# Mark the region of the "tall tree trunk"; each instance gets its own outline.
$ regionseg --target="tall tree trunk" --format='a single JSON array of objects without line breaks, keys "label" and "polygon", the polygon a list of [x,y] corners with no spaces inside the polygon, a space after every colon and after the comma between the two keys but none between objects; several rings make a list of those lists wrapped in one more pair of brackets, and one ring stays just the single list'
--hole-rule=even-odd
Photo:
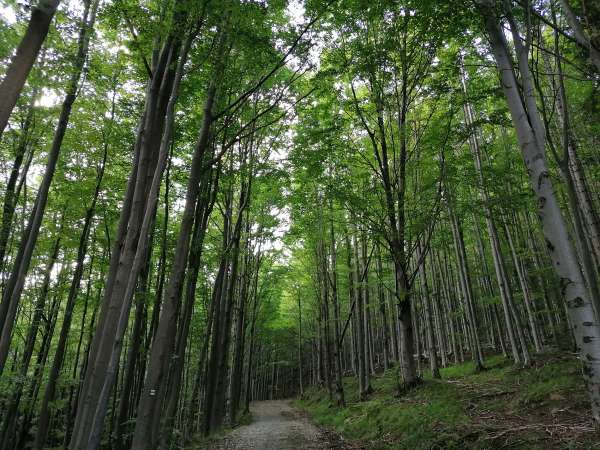
[{"label": "tall tree trunk", "polygon": [[[493,219],[490,203],[483,175],[481,157],[481,152],[479,144],[479,137],[477,133],[477,129],[474,129],[475,123],[474,113],[471,104],[467,101],[464,105],[464,115],[467,126],[471,128],[471,132],[469,136],[469,143],[473,156],[478,178],[479,194],[483,203],[486,223],[491,246],[494,265],[496,276],[501,297],[507,331],[512,352],[514,363],[518,365],[522,362],[515,334],[515,328],[519,329],[519,324],[515,323],[516,313],[513,303],[513,299],[509,279],[506,273],[506,269],[496,225]],[[465,96],[469,96],[466,81],[466,76],[461,62],[461,82]],[[528,352],[526,346],[523,346],[523,362],[526,367],[530,364]]]},{"label": "tall tree trunk", "polygon": [[34,447],[39,450],[45,446],[50,420],[49,404],[55,400],[56,387],[65,356],[68,337],[70,330],[76,300],[84,270],[84,261],[87,254],[88,242],[93,220],[105,170],[109,142],[105,142],[103,157],[98,173],[93,198],[90,206],[86,212],[83,228],[80,237],[74,273],[72,278],[64,313],[60,334],[41,406],[38,421]]},{"label": "tall tree trunk", "polygon": [[19,409],[24,387],[24,383],[27,378],[31,360],[42,320],[43,320],[51,282],[51,274],[58,258],[61,244],[64,215],[64,211],[60,220],[60,226],[56,240],[44,271],[44,275],[42,285],[35,305],[32,319],[27,334],[25,341],[25,346],[20,361],[19,374],[21,381],[16,384],[12,389],[12,395],[5,412],[0,439],[2,445],[1,449],[8,449],[15,445],[14,434]]},{"label": "tall tree trunk", "polygon": [[237,301],[236,321],[234,326],[235,334],[233,361],[229,386],[229,421],[231,425],[236,423],[239,410],[241,391],[243,382],[242,377],[243,361],[245,345],[246,323],[246,308],[251,280],[251,249],[249,245],[250,221],[248,217],[246,219],[245,240],[244,249],[245,251],[243,267],[239,281],[240,285],[240,290]]},{"label": "tall tree trunk", "polygon": [[156,337],[152,346],[146,382],[138,410],[138,417],[136,423],[132,448],[143,448],[147,445],[156,446],[159,436],[152,428],[156,415],[160,414],[164,392],[163,387],[163,378],[168,369],[168,356],[172,350],[175,340],[175,326],[180,306],[181,296],[189,254],[189,248],[197,198],[200,188],[199,184],[203,169],[204,156],[208,147],[210,130],[216,91],[216,86],[211,84],[206,97],[201,128],[195,149],[187,187],[186,200],[169,281],[167,285],[164,302],[156,333]]},{"label": "tall tree trunk", "polygon": [[[425,334],[431,373],[433,378],[441,379],[438,362],[437,351],[433,326],[433,323],[427,276],[425,265],[426,258],[423,252],[422,245],[419,241],[417,244],[417,260],[420,261],[419,268],[419,276],[421,284],[422,301],[424,310]],[[476,349],[472,349],[473,353]]]},{"label": "tall tree trunk", "polygon": [[385,288],[383,278],[383,267],[381,255],[381,248],[377,247],[377,290],[379,305],[379,310],[381,318],[382,345],[384,369],[387,370],[390,366],[390,341],[389,328],[385,295]]},{"label": "tall tree trunk", "polygon": [[353,244],[357,286],[356,291],[356,301],[357,305],[356,314],[357,335],[359,388],[359,396],[362,401],[366,400],[372,391],[369,378],[369,370],[366,351],[367,341],[364,298],[365,292],[364,280],[361,273],[365,268],[365,264],[367,256],[363,254],[364,248],[358,241],[355,235]]},{"label": "tall tree trunk", "polygon": [[15,153],[15,157],[5,189],[3,201],[2,218],[0,228],[0,271],[4,272],[6,252],[12,226],[18,195],[16,191],[19,174],[25,172],[25,170],[21,171],[21,167],[30,142],[31,127],[34,116],[34,110],[35,99],[38,90],[34,88],[23,125]]},{"label": "tall tree trunk", "polygon": [[297,298],[298,310],[298,345],[297,343],[298,351],[298,377],[299,389],[300,397],[303,398],[304,394],[303,369],[303,355],[302,332],[302,312],[301,297],[299,292],[295,293]]},{"label": "tall tree trunk", "polygon": [[[175,346],[175,355],[169,367],[168,385],[162,389],[166,392],[167,407],[161,425],[160,447],[165,450],[172,444],[170,440],[173,421],[179,399],[184,366],[185,352],[196,296],[196,285],[202,257],[204,240],[209,218],[213,208],[217,193],[220,167],[219,166],[213,170],[205,168],[203,179],[200,183],[202,192],[198,195],[194,221],[187,273],[186,272],[185,300],[184,307],[180,317]],[[153,418],[156,422],[158,417]]]},{"label": "tall tree trunk", "polygon": [[536,320],[533,302],[524,267],[523,262],[518,256],[511,231],[506,221],[505,220],[504,226],[513,261],[521,289],[528,319],[531,335],[535,348],[536,352],[542,352],[542,343],[539,335],[537,322]]},{"label": "tall tree trunk", "polygon": [[[250,411],[249,407],[250,403],[253,398],[252,393],[252,381],[254,374],[253,370],[254,354],[256,334],[256,327],[259,298],[258,291],[254,289],[253,305],[252,312],[252,318],[249,337],[250,341],[248,357],[248,363],[246,383],[246,390],[244,410],[244,414],[248,414]],[[257,265],[255,282],[255,284],[258,278],[259,263]]]},{"label": "tall tree trunk", "polygon": [[454,243],[458,268],[459,282],[465,307],[468,328],[472,351],[472,358],[475,365],[475,371],[481,371],[484,366],[483,354],[480,341],[478,325],[472,289],[467,256],[465,248],[462,230],[459,221],[450,205],[450,200],[447,203]]},{"label": "tall tree trunk", "polygon": [[40,0],[32,8],[31,16],[26,30],[7,69],[5,76],[0,85],[0,140],[5,129],[13,109],[16,104],[28,76],[48,33],[50,24],[61,0]]},{"label": "tall tree trunk", "polygon": [[[63,102],[59,119],[47,160],[44,175],[29,220],[27,227],[23,235],[10,277],[5,288],[0,305],[0,326],[2,330],[0,338],[0,374],[2,373],[8,353],[17,310],[24,286],[32,255],[36,244],[46,205],[49,192],[62,144],[67,128],[73,105],[77,96],[81,76],[88,51],[90,38],[96,16],[99,0],[86,0],[79,35],[78,49],[73,64],[73,70],[67,88],[67,93]],[[54,2],[49,2],[48,7],[56,7]]]},{"label": "tall tree trunk", "polygon": [[160,183],[160,173],[156,172],[159,156],[165,155],[164,142],[169,142],[170,138],[163,133],[166,113],[175,75],[175,64],[179,50],[179,42],[170,34],[165,41],[153,71],[153,76],[148,85],[145,108],[136,140],[134,167],[130,175],[126,197],[119,221],[119,228],[106,282],[102,308],[90,350],[90,362],[87,367],[82,391],[79,400],[73,433],[69,446],[71,450],[96,449],[99,444],[109,397],[115,378],[135,286],[146,256],[150,225],[153,221],[157,187]]},{"label": "tall tree trunk", "polygon": [[330,257],[330,264],[331,276],[330,280],[331,286],[331,294],[333,310],[333,322],[334,328],[333,341],[333,357],[335,381],[336,402],[339,407],[345,407],[345,398],[343,384],[341,360],[341,354],[342,350],[340,341],[341,337],[340,328],[340,317],[338,291],[337,274],[337,256],[336,239],[333,220],[333,211],[332,202],[330,202],[330,238],[331,242]]},{"label": "tall tree trunk", "polygon": [[140,359],[140,353],[144,351],[142,348],[142,341],[144,333],[143,329],[146,318],[147,308],[146,304],[148,295],[148,281],[152,254],[148,252],[147,259],[139,278],[137,290],[135,296],[135,304],[134,320],[131,332],[131,337],[127,353],[122,371],[122,376],[120,398],[118,402],[118,411],[115,412],[115,418],[112,435],[113,439],[111,446],[117,449],[125,449],[127,445],[123,436],[127,430],[127,423],[131,417],[131,413],[137,405],[135,393],[135,383],[136,375],[143,376],[144,371],[144,367],[142,359],[145,354]]},{"label": "tall tree trunk", "polygon": [[[555,69],[551,65],[547,51],[542,52],[545,67],[547,72],[553,75],[548,75],[556,101],[556,107],[558,123],[562,137],[563,155],[559,155],[551,133],[549,133],[550,124],[544,107],[542,116],[546,126],[547,142],[560,168],[561,174],[565,182],[569,203],[571,207],[576,241],[579,250],[583,270],[594,304],[597,316],[600,317],[600,293],[599,289],[597,271],[600,260],[600,233],[598,216],[595,212],[584,171],[577,153],[578,143],[570,122],[570,117],[564,82],[558,35],[554,35]],[[539,83],[535,86],[541,90]]]},{"label": "tall tree trunk", "polygon": [[515,70],[507,42],[494,11],[487,2],[481,8],[496,63],[501,73],[502,85],[530,180],[537,202],[538,211],[541,218],[544,235],[554,267],[561,281],[561,289],[572,325],[583,370],[592,405],[592,415],[596,420],[600,420],[600,371],[596,368],[600,359],[600,327],[596,320],[590,297],[586,288],[550,178],[545,156],[545,134],[542,123],[535,101],[528,62],[528,50],[524,48],[518,31],[509,11],[509,20],[516,47],[519,72],[521,76],[522,91],[517,81]]}]

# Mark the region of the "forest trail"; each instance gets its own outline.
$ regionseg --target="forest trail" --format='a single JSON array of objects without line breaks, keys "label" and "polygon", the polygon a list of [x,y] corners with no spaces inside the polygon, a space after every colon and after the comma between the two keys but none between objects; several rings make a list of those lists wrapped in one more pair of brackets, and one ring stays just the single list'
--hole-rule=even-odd
[{"label": "forest trail", "polygon": [[236,428],[221,441],[209,447],[210,450],[278,450],[299,449],[306,450],[339,449],[345,448],[309,421],[302,412],[291,405],[290,401],[281,400],[254,402],[251,407],[252,423]]}]

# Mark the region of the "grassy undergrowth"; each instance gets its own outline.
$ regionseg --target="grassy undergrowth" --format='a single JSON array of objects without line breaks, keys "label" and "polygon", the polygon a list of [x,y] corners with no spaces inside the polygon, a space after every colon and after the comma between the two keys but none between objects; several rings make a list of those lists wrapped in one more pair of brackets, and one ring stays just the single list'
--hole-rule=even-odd
[{"label": "grassy undergrowth", "polygon": [[475,374],[471,362],[441,369],[442,380],[434,380],[426,374],[423,383],[413,390],[399,398],[395,395],[396,387],[395,368],[372,378],[373,393],[367,401],[359,402],[357,381],[351,376],[344,379],[347,407],[342,409],[332,406],[325,391],[317,388],[308,389],[303,398],[296,401],[297,406],[305,410],[318,423],[339,432],[346,440],[368,449],[499,448],[586,448],[600,448],[600,435],[592,422],[578,363],[572,356],[557,354],[537,355],[535,367],[527,369],[518,369],[502,356],[489,356],[486,361],[487,370]]},{"label": "grassy undergrowth", "polygon": [[239,415],[237,422],[233,427],[229,424],[215,431],[208,436],[206,436],[200,433],[194,436],[185,448],[187,450],[204,449],[208,449],[218,445],[235,427],[251,424],[253,420],[251,412]]}]

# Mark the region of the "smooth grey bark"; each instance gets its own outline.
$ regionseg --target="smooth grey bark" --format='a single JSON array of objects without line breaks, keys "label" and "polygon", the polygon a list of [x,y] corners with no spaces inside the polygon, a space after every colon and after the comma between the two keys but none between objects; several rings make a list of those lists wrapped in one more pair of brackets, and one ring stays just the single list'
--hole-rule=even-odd
[{"label": "smooth grey bark", "polygon": [[[473,129],[475,122],[473,108],[467,99],[463,107],[465,122],[472,129],[469,138],[469,145],[472,152],[477,173],[479,194],[483,203],[485,218],[490,242],[497,281],[500,292],[507,332],[515,365],[521,364],[521,356],[517,342],[519,325],[515,321],[515,313],[511,288],[506,269],[496,225],[493,218],[490,202],[483,175],[481,157],[481,152],[477,130]],[[461,82],[465,96],[468,95],[466,74],[461,61]],[[530,364],[527,348],[523,346],[522,351],[525,367]]]},{"label": "smooth grey bark", "polygon": [[[513,20],[509,20],[512,34],[516,38],[517,66],[515,67],[506,39],[491,4],[487,0],[481,8],[492,51],[501,75],[503,89],[511,115],[517,137],[535,196],[546,242],[555,270],[561,281],[561,290],[572,326],[583,371],[590,397],[593,417],[600,421],[600,326],[596,320],[592,304],[570,240],[565,221],[559,206],[550,177],[545,155],[545,133],[535,100],[528,60],[528,50],[523,47],[520,34]],[[515,79],[518,72],[521,76],[521,85]],[[510,11],[506,11],[511,19]]]},{"label": "smooth grey bark", "polygon": [[[561,60],[558,55],[560,50],[557,33],[554,38],[555,43],[554,48],[556,65],[553,69],[547,51],[542,51],[542,56],[556,100],[556,115],[562,142],[563,154],[559,155],[553,138],[549,130],[550,126],[546,108],[542,98],[542,114],[546,127],[547,143],[560,168],[560,172],[565,181],[567,193],[572,215],[576,241],[584,274],[593,302],[597,316],[600,317],[600,292],[598,283],[597,268],[600,261],[600,232],[598,215],[595,210],[583,168],[577,153],[578,143],[571,125]],[[536,87],[540,90],[539,82]]]},{"label": "smooth grey bark", "polygon": [[430,367],[432,378],[441,378],[438,362],[437,351],[437,347],[433,328],[434,326],[433,321],[429,287],[425,265],[426,258],[425,257],[421,242],[418,242],[416,259],[420,262],[418,270],[421,287],[421,296],[423,308],[425,327],[425,339],[427,348]]},{"label": "smooth grey bark", "polygon": [[484,362],[479,333],[479,326],[477,319],[471,282],[467,256],[465,248],[461,225],[451,205],[450,200],[447,200],[447,207],[449,215],[458,267],[457,266],[458,277],[467,319],[467,324],[472,350],[472,357],[476,371],[482,370],[484,366]]},{"label": "smooth grey bark", "polygon": [[[151,219],[145,215],[149,191],[154,175],[164,128],[166,109],[170,95],[175,70],[172,66],[178,52],[178,43],[171,33],[165,40],[153,71],[153,77],[148,84],[145,107],[140,121],[134,149],[135,161],[129,180],[124,204],[120,215],[117,236],[109,267],[99,319],[90,348],[90,358],[78,404],[72,437],[68,447],[72,450],[94,449],[99,445],[108,399],[113,385],[132,299],[133,289],[130,285],[135,283],[140,272],[149,235],[141,235],[143,221],[148,226]],[[154,207],[147,210],[154,212]]]},{"label": "smooth grey bark", "polygon": [[521,288],[529,325],[529,328],[536,352],[542,352],[542,343],[540,338],[534,309],[533,300],[528,282],[524,265],[522,260],[517,253],[517,251],[512,234],[507,222],[504,220],[504,228],[515,268],[517,273],[517,277]]}]

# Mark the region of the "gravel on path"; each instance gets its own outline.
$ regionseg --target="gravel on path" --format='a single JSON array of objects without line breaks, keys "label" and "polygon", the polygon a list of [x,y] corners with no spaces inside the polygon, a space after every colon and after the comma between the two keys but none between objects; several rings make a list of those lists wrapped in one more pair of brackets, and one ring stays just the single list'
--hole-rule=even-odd
[{"label": "gravel on path", "polygon": [[211,445],[210,450],[306,450],[343,449],[347,448],[334,436],[321,430],[310,422],[302,412],[292,406],[289,401],[280,400],[255,402],[251,405],[252,423],[237,427],[219,442]]}]

